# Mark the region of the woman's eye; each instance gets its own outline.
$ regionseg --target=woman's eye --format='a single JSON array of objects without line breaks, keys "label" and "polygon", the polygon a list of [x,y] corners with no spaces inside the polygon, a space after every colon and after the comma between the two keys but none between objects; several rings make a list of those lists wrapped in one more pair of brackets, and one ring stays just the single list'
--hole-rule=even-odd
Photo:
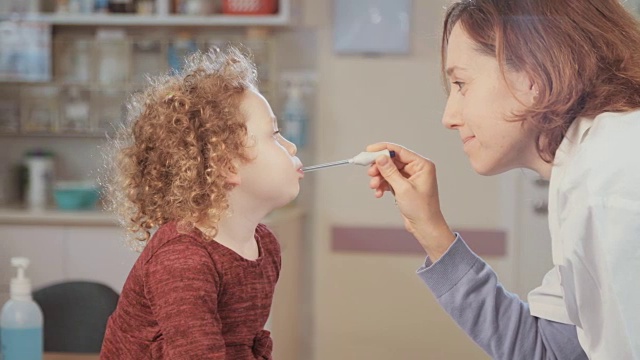
[{"label": "woman's eye", "polygon": [[452,83],[456,86],[458,86],[458,91],[461,91],[464,86],[464,83],[460,81],[455,81]]}]

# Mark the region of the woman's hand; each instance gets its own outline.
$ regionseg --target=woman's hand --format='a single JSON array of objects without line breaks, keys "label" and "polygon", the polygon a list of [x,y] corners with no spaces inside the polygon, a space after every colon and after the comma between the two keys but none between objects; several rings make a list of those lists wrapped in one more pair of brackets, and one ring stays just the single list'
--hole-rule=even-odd
[{"label": "woman's hand", "polygon": [[434,262],[444,254],[455,239],[444,218],[440,209],[435,166],[433,162],[399,145],[391,143],[376,143],[368,146],[366,150],[371,152],[387,149],[396,153],[393,160],[386,156],[380,156],[368,170],[368,174],[371,178],[370,187],[375,190],[375,196],[381,198],[387,190],[395,195],[397,205],[403,217],[405,228],[414,235]]}]

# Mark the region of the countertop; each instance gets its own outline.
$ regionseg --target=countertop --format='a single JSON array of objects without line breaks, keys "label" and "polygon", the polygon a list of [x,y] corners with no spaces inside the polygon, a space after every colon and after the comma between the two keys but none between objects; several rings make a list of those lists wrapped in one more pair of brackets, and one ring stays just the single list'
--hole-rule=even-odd
[{"label": "countertop", "polygon": [[[49,208],[42,210],[34,210],[28,209],[23,206],[0,206],[0,225],[4,224],[21,225],[65,225],[88,226],[119,226],[116,216],[112,213],[105,210],[96,209],[96,210],[71,211]],[[293,206],[287,206],[280,209],[275,210],[265,218],[264,223],[276,222],[284,218],[288,218],[298,216],[304,212],[299,207]]]},{"label": "countertop", "polygon": [[99,360],[99,354],[94,354],[72,353],[59,353],[45,352],[42,360]]},{"label": "countertop", "polygon": [[75,225],[98,226],[118,226],[118,221],[114,214],[100,209],[75,211],[63,210],[52,208],[48,208],[40,210],[31,209],[18,205],[12,206],[0,206],[0,224],[40,225]]}]

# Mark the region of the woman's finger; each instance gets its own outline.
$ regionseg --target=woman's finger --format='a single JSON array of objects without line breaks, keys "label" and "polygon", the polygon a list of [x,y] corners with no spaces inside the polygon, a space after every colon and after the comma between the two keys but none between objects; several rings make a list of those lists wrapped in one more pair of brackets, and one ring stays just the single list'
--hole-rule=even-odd
[{"label": "woman's finger", "polygon": [[367,171],[368,175],[372,177],[377,176],[381,175],[380,174],[378,167],[374,164],[373,164],[369,167]]},{"label": "woman's finger", "polygon": [[400,145],[392,143],[386,142],[382,142],[369,145],[366,149],[368,151],[378,151],[387,149],[388,150],[396,152],[393,160],[397,167],[400,168],[404,167],[404,165],[408,164],[416,160],[422,159],[422,157],[416,153]]},{"label": "woman's finger", "polygon": [[379,177],[372,177],[370,180],[370,185],[369,183],[370,188],[374,189],[378,189],[379,188],[382,181],[383,180]]}]

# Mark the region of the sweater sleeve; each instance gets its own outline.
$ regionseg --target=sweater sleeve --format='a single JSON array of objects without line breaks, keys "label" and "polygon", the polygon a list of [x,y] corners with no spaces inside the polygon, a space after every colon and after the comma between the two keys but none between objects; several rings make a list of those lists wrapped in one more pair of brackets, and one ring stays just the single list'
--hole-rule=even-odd
[{"label": "sweater sleeve", "polygon": [[144,275],[146,293],[165,342],[163,357],[170,359],[184,358],[195,359],[210,359],[221,360],[225,359],[225,343],[221,333],[221,321],[217,312],[218,292],[220,281],[212,259],[204,248],[186,236],[165,244],[156,251],[146,264]]},{"label": "sweater sleeve", "polygon": [[498,283],[496,275],[489,265],[472,252],[458,234],[456,239],[444,256],[434,263],[427,259],[424,265],[417,272],[419,276],[431,290],[442,307],[467,334],[486,352],[494,359],[588,359],[579,343],[575,326],[542,319],[532,316],[526,303],[521,301],[517,296],[508,292]]}]

